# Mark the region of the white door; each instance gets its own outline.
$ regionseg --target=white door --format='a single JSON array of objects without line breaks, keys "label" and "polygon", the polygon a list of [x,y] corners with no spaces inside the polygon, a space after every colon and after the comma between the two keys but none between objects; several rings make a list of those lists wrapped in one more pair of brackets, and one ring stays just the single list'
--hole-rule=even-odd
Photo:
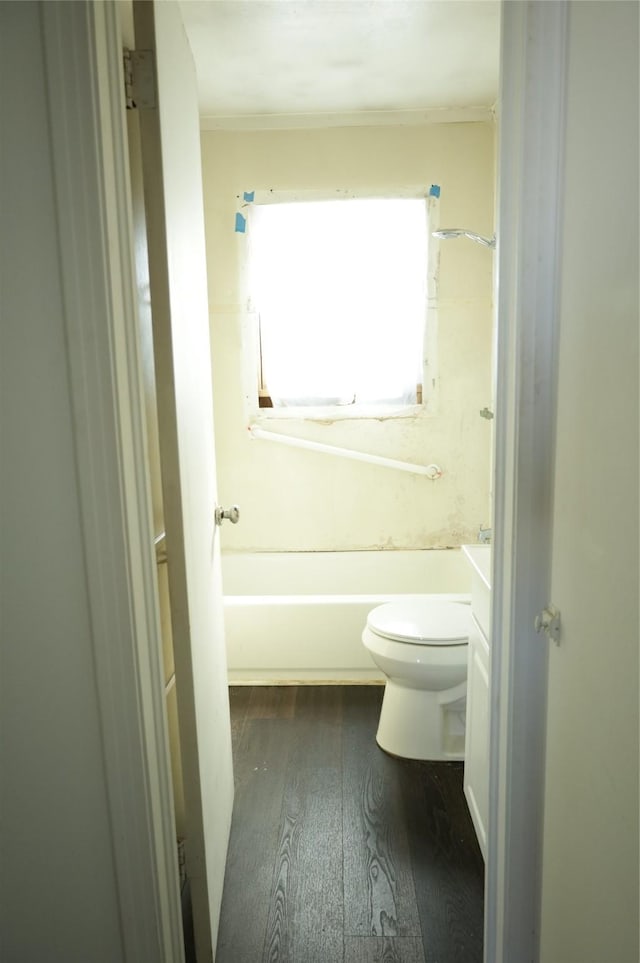
[{"label": "white door", "polygon": [[222,606],[219,543],[215,522],[216,482],[199,127],[195,70],[177,4],[134,2],[136,50],[156,51],[157,107],[139,111],[148,249],[163,502],[182,765],[186,811],[186,857],[192,895],[197,958],[200,963],[213,959],[221,898],[233,796],[229,711]]}]

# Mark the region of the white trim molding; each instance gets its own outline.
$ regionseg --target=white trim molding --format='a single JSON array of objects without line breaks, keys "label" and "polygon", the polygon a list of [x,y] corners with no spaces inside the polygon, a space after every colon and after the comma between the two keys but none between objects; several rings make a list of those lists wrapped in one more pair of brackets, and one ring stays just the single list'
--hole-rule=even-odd
[{"label": "white trim molding", "polygon": [[101,722],[105,773],[125,962],[178,963],[184,959],[177,856],[165,712],[145,421],[140,374],[137,313],[133,268],[128,161],[121,62],[121,44],[116,3],[42,3],[44,46],[49,93],[51,129],[75,444],[97,695]]},{"label": "white trim molding", "polygon": [[486,890],[485,963],[537,963],[539,952],[548,640],[535,633],[534,618],[549,602],[556,408],[556,353],[564,136],[565,88],[568,2],[502,3],[502,67],[499,121],[497,361],[492,635],[490,810]]},{"label": "white trim molding", "polygon": [[450,123],[493,123],[495,119],[492,106],[467,106],[465,107],[359,111],[336,113],[298,114],[220,115],[205,115],[200,118],[200,129],[206,131],[248,131],[361,127],[415,126]]}]

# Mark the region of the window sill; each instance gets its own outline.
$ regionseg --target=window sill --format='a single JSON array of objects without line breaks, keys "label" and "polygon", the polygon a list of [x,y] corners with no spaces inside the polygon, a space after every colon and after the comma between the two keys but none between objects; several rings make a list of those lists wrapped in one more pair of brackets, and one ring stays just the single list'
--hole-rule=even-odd
[{"label": "window sill", "polygon": [[256,424],[266,423],[274,421],[308,421],[328,423],[351,420],[375,420],[379,421],[391,419],[413,418],[426,414],[426,407],[423,403],[414,405],[355,405],[341,407],[337,406],[262,408],[256,409],[252,420]]}]

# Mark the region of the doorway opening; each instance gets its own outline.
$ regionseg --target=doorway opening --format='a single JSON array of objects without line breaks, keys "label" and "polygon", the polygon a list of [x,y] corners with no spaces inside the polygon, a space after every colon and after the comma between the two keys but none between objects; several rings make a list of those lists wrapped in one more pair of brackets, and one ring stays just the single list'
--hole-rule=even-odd
[{"label": "doorway opening", "polygon": [[[491,409],[493,281],[491,253],[479,246],[432,241],[440,261],[439,290],[427,292],[430,305],[437,308],[438,350],[423,357],[422,390],[437,402],[428,409],[359,419],[354,423],[325,413],[318,420],[289,411],[282,432],[321,446],[356,450],[416,464],[438,458],[444,470],[418,488],[415,477],[348,467],[319,453],[302,454],[256,443],[247,431],[260,359],[245,350],[259,324],[246,268],[252,237],[252,217],[262,193],[335,189],[378,192],[396,184],[436,191],[446,223],[468,223],[490,237],[494,232],[495,130],[491,108],[497,96],[498,52],[498,5],[486,5],[483,15],[495,16],[495,88],[471,115],[451,104],[408,106],[379,91],[386,80],[398,78],[394,71],[377,70],[377,111],[361,102],[362,85],[346,84],[352,100],[319,122],[301,114],[299,99],[294,118],[273,107],[263,57],[272,49],[260,37],[270,12],[260,7],[242,42],[251,44],[253,63],[243,79],[245,93],[253,76],[261,76],[260,97],[240,107],[237,82],[230,80],[227,90],[236,114],[204,107],[203,70],[223,37],[230,52],[235,41],[232,5],[221,4],[217,42],[207,30],[202,13],[190,20],[190,6],[185,7],[186,28],[199,68],[205,204],[207,223],[214,402],[216,433],[218,471],[223,497],[241,504],[242,524],[222,528],[223,574],[227,612],[242,623],[236,650],[227,638],[231,682],[361,681],[368,664],[355,630],[352,653],[338,666],[330,649],[301,645],[287,664],[281,633],[275,631],[266,640],[264,611],[275,619],[276,609],[264,596],[294,596],[286,566],[298,571],[320,555],[376,556],[406,552],[418,556],[437,549],[453,553],[463,543],[476,542],[478,530],[491,527],[490,486],[491,424],[479,411]],[[430,16],[425,5],[377,5],[389,14],[383,57],[394,47],[390,35],[397,27],[403,36],[412,13]],[[435,573],[443,592],[469,590],[468,577]],[[226,562],[241,562],[243,583],[231,590]],[[267,558],[274,566],[257,591],[254,574]],[[284,6],[282,29],[296,30],[289,20],[293,7],[300,18],[302,5]],[[302,609],[294,597],[284,619],[298,618]],[[362,5],[346,4],[353,28]],[[315,75],[313,104],[317,107],[322,75]],[[311,572],[307,595],[318,592]],[[312,17],[322,16],[319,5],[309,4]],[[336,81],[335,63],[323,76]],[[427,30],[411,29],[426,44]],[[425,582],[421,591],[434,591],[435,580]],[[286,61],[289,47],[283,43],[279,55]],[[285,589],[267,590],[267,580]],[[436,487],[443,476],[451,487]],[[216,89],[226,90],[220,74]],[[238,18],[245,5],[235,4]],[[243,608],[240,595],[252,603]]]}]

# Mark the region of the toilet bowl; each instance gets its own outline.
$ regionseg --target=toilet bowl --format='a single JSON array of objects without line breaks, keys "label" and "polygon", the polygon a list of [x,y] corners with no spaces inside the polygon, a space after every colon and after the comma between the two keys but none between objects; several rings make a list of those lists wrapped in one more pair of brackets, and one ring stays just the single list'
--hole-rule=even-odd
[{"label": "toilet bowl", "polygon": [[464,741],[468,639],[471,619],[470,605],[464,602],[434,599],[426,596],[422,599],[387,603],[370,611],[362,637],[363,644],[387,679],[376,739],[379,746],[388,753],[405,758],[424,760],[464,759]]}]

